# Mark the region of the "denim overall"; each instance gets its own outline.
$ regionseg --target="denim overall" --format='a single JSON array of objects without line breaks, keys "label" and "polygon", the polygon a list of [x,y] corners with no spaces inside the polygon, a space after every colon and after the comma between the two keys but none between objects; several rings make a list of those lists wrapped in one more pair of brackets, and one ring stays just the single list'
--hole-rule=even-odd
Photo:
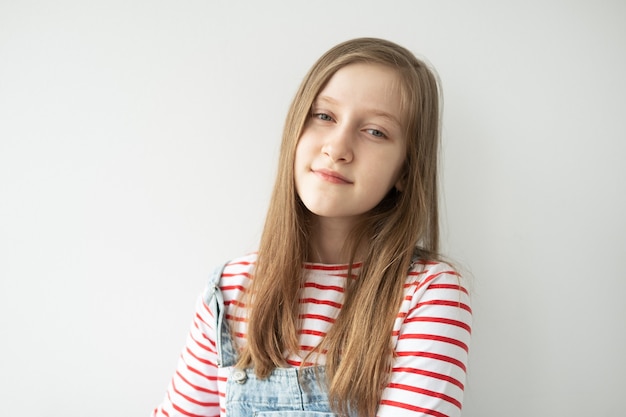
[{"label": "denim overall", "polygon": [[218,375],[226,378],[225,399],[221,399],[221,407],[226,410],[225,417],[262,417],[266,416],[277,417],[337,417],[331,412],[325,387],[324,366],[300,368],[275,368],[266,379],[258,379],[252,369],[240,369],[233,367],[237,361],[237,354],[233,344],[227,320],[224,319],[224,302],[219,286],[219,282],[223,267],[216,269],[211,279],[205,300],[217,320],[217,353]]}]

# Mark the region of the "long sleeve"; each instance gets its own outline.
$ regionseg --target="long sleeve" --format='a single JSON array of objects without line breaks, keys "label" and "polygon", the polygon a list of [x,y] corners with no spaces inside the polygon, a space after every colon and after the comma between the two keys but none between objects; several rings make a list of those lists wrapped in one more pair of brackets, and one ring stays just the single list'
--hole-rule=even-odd
[{"label": "long sleeve", "polygon": [[203,297],[199,297],[197,302],[195,316],[183,350],[179,359],[176,371],[171,380],[165,397],[161,405],[154,410],[151,416],[156,417],[173,416],[198,417],[220,416],[220,412],[216,358],[217,358],[215,330],[215,319],[213,313],[205,302]]},{"label": "long sleeve", "polygon": [[390,381],[384,391],[378,412],[378,417],[408,417],[429,416],[446,417],[459,416],[461,412],[468,356],[472,317],[468,292],[461,277],[447,265],[438,263],[410,272],[417,280],[408,282],[404,302],[394,328],[394,337],[396,341],[396,352]]}]

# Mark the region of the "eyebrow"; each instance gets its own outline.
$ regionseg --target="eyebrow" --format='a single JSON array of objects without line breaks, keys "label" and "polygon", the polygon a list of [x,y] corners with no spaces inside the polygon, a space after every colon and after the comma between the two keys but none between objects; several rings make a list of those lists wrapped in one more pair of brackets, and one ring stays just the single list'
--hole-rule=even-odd
[{"label": "eyebrow", "polygon": [[[368,107],[365,111],[379,117],[385,118],[394,123],[399,127],[402,128],[402,124],[401,124],[399,119],[394,115],[384,111],[376,109],[369,109]],[[336,105],[340,103],[334,98],[328,96],[320,95],[314,100],[312,104],[315,105],[320,101],[330,103],[328,104]]]}]

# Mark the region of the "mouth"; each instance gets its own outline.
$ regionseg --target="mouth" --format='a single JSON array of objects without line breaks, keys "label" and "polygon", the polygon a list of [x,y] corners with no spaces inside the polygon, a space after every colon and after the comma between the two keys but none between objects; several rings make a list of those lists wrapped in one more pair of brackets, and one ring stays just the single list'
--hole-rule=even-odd
[{"label": "mouth", "polygon": [[353,184],[353,182],[337,172],[332,170],[321,168],[323,169],[312,169],[312,172],[325,181],[337,184]]}]

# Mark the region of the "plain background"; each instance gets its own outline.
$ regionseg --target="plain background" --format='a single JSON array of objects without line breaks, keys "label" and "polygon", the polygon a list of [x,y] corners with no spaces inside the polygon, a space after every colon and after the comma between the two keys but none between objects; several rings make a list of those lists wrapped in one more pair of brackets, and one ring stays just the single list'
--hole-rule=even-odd
[{"label": "plain background", "polygon": [[256,249],[274,176],[279,140],[287,107],[304,73],[320,54],[338,42],[361,36],[385,37],[405,46],[434,64],[443,82],[444,96],[442,187],[443,191],[444,249],[472,278],[475,319],[464,416],[622,416],[626,368],[626,221],[626,3],[619,1],[362,1],[68,1],[1,1],[0,8],[0,410],[6,416],[147,416],[163,396],[191,321],[195,300],[215,264]]}]

